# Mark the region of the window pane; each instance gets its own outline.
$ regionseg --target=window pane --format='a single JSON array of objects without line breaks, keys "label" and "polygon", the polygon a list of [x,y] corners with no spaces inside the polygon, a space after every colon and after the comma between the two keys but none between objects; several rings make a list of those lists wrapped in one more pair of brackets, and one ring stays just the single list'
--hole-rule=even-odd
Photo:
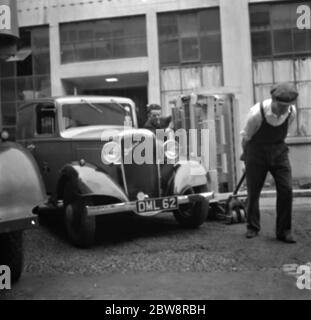
[{"label": "window pane", "polygon": [[192,89],[197,88],[202,86],[201,81],[201,68],[199,67],[195,67],[197,68],[183,68],[181,69],[182,83],[182,89]]},{"label": "window pane", "polygon": [[168,64],[179,63],[179,51],[178,40],[170,40],[172,41],[161,42],[160,45],[160,63],[163,64]]},{"label": "window pane", "polygon": [[25,60],[17,62],[17,76],[21,76],[32,75],[32,54],[25,59]]},{"label": "window pane", "polygon": [[85,40],[90,40],[94,38],[94,23],[92,22],[82,22],[84,23],[80,23],[77,25],[78,41]]},{"label": "window pane", "polygon": [[95,33],[95,39],[100,40],[104,40],[108,41],[111,37],[111,21],[109,20],[99,20],[101,21],[97,21],[94,23]]},{"label": "window pane", "polygon": [[171,14],[162,14],[158,16],[158,25],[159,41],[162,42],[168,42],[174,40],[178,38],[178,29],[177,16],[178,15],[174,14],[169,13]]},{"label": "window pane", "polygon": [[251,37],[252,49],[252,53],[254,57],[260,57],[269,56],[272,54],[271,41],[271,36],[269,31],[265,32],[256,32],[252,33]]},{"label": "window pane", "polygon": [[180,36],[183,37],[189,38],[190,37],[198,37],[198,30],[197,15],[193,13],[187,14],[181,14],[179,18],[179,28]]},{"label": "window pane", "polygon": [[161,90],[164,91],[180,90],[181,89],[180,70],[178,67],[176,68],[170,68],[162,69],[161,72]]},{"label": "window pane", "polygon": [[0,88],[1,96],[1,101],[15,101],[16,97],[16,80],[14,79],[2,79],[1,82],[1,90]]},{"label": "window pane", "polygon": [[311,57],[307,57],[309,58],[301,58],[296,60],[295,63],[295,75],[296,81],[310,81],[311,79]]},{"label": "window pane", "polygon": [[123,19],[122,17],[122,22],[121,20],[123,31],[123,36],[128,37],[136,36],[139,37],[146,37],[146,31],[145,18],[143,17],[130,17],[132,18]]},{"label": "window pane", "polygon": [[253,68],[254,84],[266,84],[273,83],[273,68],[272,61],[268,60],[263,60],[265,61],[257,61],[253,63]]},{"label": "window pane", "polygon": [[33,57],[34,69],[34,74],[50,74],[50,56],[49,51],[43,52],[45,51],[40,51],[42,52],[34,53]]},{"label": "window pane", "polygon": [[11,103],[3,103],[1,107],[2,111],[2,117],[3,125],[7,125],[12,126],[10,125],[15,125],[16,121],[16,111],[15,102]]},{"label": "window pane", "polygon": [[210,36],[201,37],[201,57],[202,61],[209,62],[221,62],[222,60],[221,45],[221,40],[220,35],[208,35]]},{"label": "window pane", "polygon": [[39,49],[41,50],[45,48],[48,49],[49,47],[49,31],[48,27],[43,27],[45,28],[35,28],[32,30],[31,31],[32,40],[31,41],[31,45],[33,49]]},{"label": "window pane", "polygon": [[108,59],[112,57],[112,46],[111,41],[96,41],[95,46],[95,58],[98,59]]},{"label": "window pane", "polygon": [[304,30],[295,29],[294,31],[293,29],[294,45],[294,51],[306,51],[307,49],[307,32]]},{"label": "window pane", "polygon": [[26,100],[32,99],[36,96],[34,96],[33,82],[33,77],[31,76],[29,77],[21,77],[17,78],[17,100],[23,101]]},{"label": "window pane", "polygon": [[309,30],[307,30],[307,48],[310,52],[311,50],[311,29]]},{"label": "window pane", "polygon": [[198,39],[196,38],[184,38],[181,40],[182,50],[182,62],[193,61],[199,61],[199,46]]},{"label": "window pane", "polygon": [[296,13],[297,5],[285,4],[278,4],[280,5],[275,5],[271,6],[271,20],[272,28],[275,29],[279,29],[296,28],[296,23],[297,15]]},{"label": "window pane", "polygon": [[250,22],[252,31],[254,30],[258,31],[262,30],[261,31],[270,29],[270,15],[269,6],[265,5],[259,5],[257,6],[252,6],[250,9]]},{"label": "window pane", "polygon": [[266,99],[271,98],[270,92],[271,90],[271,84],[267,84],[269,85],[256,85],[255,88],[255,101],[261,101]]},{"label": "window pane", "polygon": [[160,41],[172,39],[176,39],[178,36],[177,25],[163,25],[159,27],[159,37]]},{"label": "window pane", "polygon": [[78,40],[78,36],[76,24],[61,24],[60,27],[60,42],[63,43],[76,41]]},{"label": "window pane", "polygon": [[[32,105],[31,107],[25,108],[19,111],[19,125],[18,136],[17,138],[22,140],[23,139],[28,139],[33,137],[33,120]],[[21,104],[16,107],[19,108]]]},{"label": "window pane", "polygon": [[112,21],[111,26],[111,32],[112,38],[115,38],[124,37],[124,33],[125,27],[124,21],[123,21],[119,19]]},{"label": "window pane", "polygon": [[309,79],[309,82],[299,83],[298,83],[297,87],[299,94],[297,101],[297,103],[299,107],[300,108],[307,109],[305,108],[311,109],[311,79]]},{"label": "window pane", "polygon": [[209,9],[207,10],[202,11],[199,13],[200,27],[200,31],[203,33],[209,32],[214,31],[212,32],[219,31],[220,31],[220,18],[219,9]]},{"label": "window pane", "polygon": [[74,44],[63,44],[61,47],[61,59],[62,63],[67,63],[76,61],[75,60],[75,51]]},{"label": "window pane", "polygon": [[10,62],[0,61],[0,77],[10,77],[15,76],[15,62]]},{"label": "window pane", "polygon": [[18,48],[29,47],[31,47],[31,31],[29,29],[23,28],[21,28],[19,29],[20,37],[18,41]]},{"label": "window pane", "polygon": [[146,55],[146,47],[144,39],[140,38],[126,38],[122,39],[115,39],[113,45],[113,58],[134,57],[142,56]]},{"label": "window pane", "polygon": [[203,80],[202,86],[208,87],[210,88],[214,88],[218,87],[223,86],[223,77],[222,66],[220,65],[206,65],[202,67],[202,82]]},{"label": "window pane", "polygon": [[37,98],[42,97],[46,97],[51,96],[51,86],[50,77],[48,76],[38,76],[34,78],[35,93],[35,97]]},{"label": "window pane", "polygon": [[90,60],[94,60],[95,56],[95,52],[93,46],[93,42],[91,41],[87,42],[87,41],[83,42],[80,42],[76,43],[75,47],[76,51],[76,61],[83,61]]},{"label": "window pane", "polygon": [[288,136],[291,137],[291,136],[293,137],[298,136],[299,132],[298,134],[298,119],[296,118],[290,125],[288,129]]},{"label": "window pane", "polygon": [[275,53],[288,53],[292,52],[292,43],[291,30],[289,29],[285,30],[280,30],[274,31],[274,49]]},{"label": "window pane", "polygon": [[278,83],[279,82],[294,82],[294,63],[292,59],[284,60],[275,60],[273,64],[274,70],[274,82]]},{"label": "window pane", "polygon": [[311,111],[310,109],[308,110],[299,110],[298,117],[299,128],[299,132],[301,136],[311,136]]}]

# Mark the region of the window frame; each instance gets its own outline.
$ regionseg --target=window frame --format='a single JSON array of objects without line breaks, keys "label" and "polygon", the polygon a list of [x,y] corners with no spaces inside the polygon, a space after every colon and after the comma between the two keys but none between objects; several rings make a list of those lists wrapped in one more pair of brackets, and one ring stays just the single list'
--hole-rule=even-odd
[{"label": "window frame", "polygon": [[[221,35],[220,12],[220,7],[210,7],[208,8],[204,8],[202,9],[177,11],[173,12],[158,13],[157,19],[158,25],[159,59],[161,68],[165,67],[176,66],[184,66],[194,64],[222,64],[222,54]],[[177,31],[177,35],[170,41],[178,41],[177,48],[178,46],[178,62],[161,62],[161,46],[169,42],[168,40],[161,40],[161,35],[160,31],[161,27],[160,23],[161,15],[175,16]],[[192,13],[196,15],[196,20],[197,34],[196,38],[198,47],[198,54],[197,58],[186,60],[183,59],[182,41],[184,37],[182,37],[180,29],[182,15],[190,14]],[[203,59],[202,52],[202,37],[207,37],[211,35],[218,35],[220,38],[220,52],[218,60],[209,60]],[[219,15],[219,28],[216,30],[210,30],[207,32],[201,28],[202,11],[217,10],[217,14]],[[191,37],[186,39],[192,39]]]},{"label": "window frame", "polygon": [[[140,15],[135,15],[123,17],[119,17],[91,20],[80,21],[61,23],[59,28],[60,40],[60,54],[61,64],[93,61],[108,60],[144,57],[148,56],[147,39],[147,35],[146,14],[138,14]],[[133,55],[115,56],[114,51],[115,43],[124,40],[129,40],[131,39],[140,39],[143,44],[143,52]],[[138,34],[134,34],[130,35],[126,34],[114,36],[114,26],[122,22],[125,30],[126,23],[136,18],[136,23],[141,23],[144,27],[142,32]],[[90,39],[80,40],[78,34],[75,40],[68,39],[68,32],[72,32],[69,27],[83,28],[83,24],[90,24],[92,27],[91,31],[94,36]],[[79,52],[78,45],[88,44],[87,47],[89,48],[91,43],[92,51],[92,58],[88,59],[79,59]],[[95,45],[100,42],[108,43],[106,47],[110,47],[109,57],[103,57],[98,54],[98,49],[101,48]],[[98,34],[100,21],[109,25],[109,30],[103,35]],[[64,60],[64,46],[72,47],[71,52],[72,60],[68,59]],[[64,30],[61,29],[66,27],[70,30],[66,30],[66,35],[65,39],[62,38]],[[139,31],[142,28],[138,28]]]},{"label": "window frame", "polygon": [[[37,102],[39,103],[35,103],[33,107],[34,109],[34,115],[35,119],[34,124],[34,137],[37,138],[44,138],[55,137],[57,136],[58,128],[58,120],[57,109],[55,103],[51,102]],[[39,114],[38,116],[39,110],[38,111],[39,106],[41,108],[51,107],[51,111],[54,111],[54,124],[53,133],[40,133],[38,132],[39,118]]]}]

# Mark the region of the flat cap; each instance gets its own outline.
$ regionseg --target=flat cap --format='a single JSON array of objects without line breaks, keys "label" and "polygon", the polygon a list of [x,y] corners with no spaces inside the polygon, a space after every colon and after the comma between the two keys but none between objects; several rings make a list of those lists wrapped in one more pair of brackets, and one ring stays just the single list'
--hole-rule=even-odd
[{"label": "flat cap", "polygon": [[289,104],[294,102],[297,98],[298,97],[298,93],[296,89],[292,84],[288,83],[279,83],[281,84],[274,85],[271,90],[270,92],[272,97],[273,98],[277,101],[283,103],[287,103]]},{"label": "flat cap", "polygon": [[156,104],[151,104],[147,105],[147,109],[149,113],[151,111],[154,110],[160,110],[162,109],[160,105]]}]

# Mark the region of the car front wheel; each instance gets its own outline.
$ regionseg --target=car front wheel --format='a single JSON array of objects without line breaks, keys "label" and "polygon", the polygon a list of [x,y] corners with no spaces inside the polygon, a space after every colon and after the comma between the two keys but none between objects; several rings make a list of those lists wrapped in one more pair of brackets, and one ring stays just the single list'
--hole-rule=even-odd
[{"label": "car front wheel", "polygon": [[[207,199],[203,199],[203,200],[192,203],[181,205],[178,210],[174,211],[174,215],[178,223],[184,227],[189,228],[197,228],[207,219],[209,207],[209,202]],[[207,192],[207,186],[202,186],[196,188],[190,187],[186,189],[183,193],[183,195],[186,195],[198,193]]]},{"label": "car front wheel", "polygon": [[65,222],[67,234],[70,242],[74,245],[78,247],[85,248],[89,247],[93,244],[95,240],[96,228],[96,217],[87,217],[85,204],[80,198],[79,200],[79,195],[70,184],[67,184],[65,188],[64,195],[64,206]]},{"label": "car front wheel", "polygon": [[0,235],[0,265],[4,265],[9,266],[11,273],[11,279],[12,283],[16,282],[20,278],[23,268],[23,257],[24,259],[23,250],[23,231],[14,231],[16,232],[5,233]]}]

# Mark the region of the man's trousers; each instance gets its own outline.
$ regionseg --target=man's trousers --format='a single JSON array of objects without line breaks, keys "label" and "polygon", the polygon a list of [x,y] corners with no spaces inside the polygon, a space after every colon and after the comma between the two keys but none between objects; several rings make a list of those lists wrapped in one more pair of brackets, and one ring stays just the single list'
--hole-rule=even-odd
[{"label": "man's trousers", "polygon": [[260,231],[260,215],[259,202],[260,194],[262,189],[268,172],[270,172],[275,181],[277,196],[276,213],[277,211],[276,226],[276,236],[281,237],[291,230],[292,204],[292,179],[291,168],[288,153],[288,148],[286,144],[262,145],[249,142],[246,147],[245,154],[246,176],[248,196],[247,215],[247,228],[257,231]]}]

